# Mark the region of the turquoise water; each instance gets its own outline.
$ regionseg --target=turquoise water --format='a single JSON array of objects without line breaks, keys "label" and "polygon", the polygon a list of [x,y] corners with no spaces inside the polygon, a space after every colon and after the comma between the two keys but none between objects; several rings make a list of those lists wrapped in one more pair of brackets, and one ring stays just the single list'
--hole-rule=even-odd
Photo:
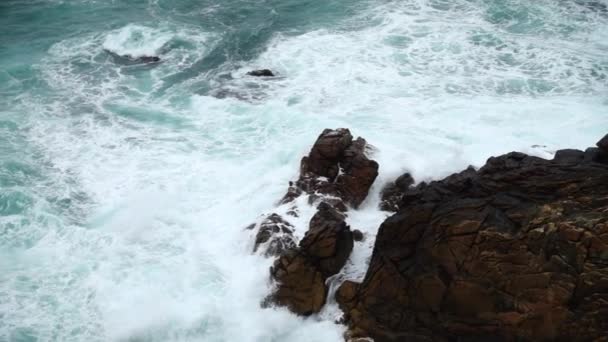
[{"label": "turquoise water", "polygon": [[[272,261],[250,253],[253,241],[242,228],[273,208],[289,180],[296,177],[299,159],[324,127],[347,127],[373,144],[382,170],[369,200],[349,220],[371,236],[385,215],[376,210],[377,194],[383,182],[408,169],[419,180],[441,177],[470,165],[481,165],[489,155],[518,150],[549,158],[558,148],[590,146],[608,131],[608,3],[604,1],[443,0],[295,1],[208,0],[184,1],[3,0],[0,4],[0,271],[0,341],[340,341],[343,328],[332,322],[340,313],[333,307],[305,321],[281,309],[261,309],[258,304],[269,290],[267,270]],[[368,245],[355,251],[348,275],[356,278],[364,272]],[[134,64],[116,55],[160,56],[160,64]],[[275,79],[257,79],[246,76],[246,71],[268,67],[279,74]],[[306,212],[297,226],[301,235],[306,228]]]}]

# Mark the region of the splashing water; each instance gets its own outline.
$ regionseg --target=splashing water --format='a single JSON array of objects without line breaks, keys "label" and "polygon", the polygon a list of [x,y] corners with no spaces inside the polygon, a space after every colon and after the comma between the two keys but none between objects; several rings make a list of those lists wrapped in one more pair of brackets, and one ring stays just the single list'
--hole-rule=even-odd
[{"label": "splashing water", "polygon": [[[286,209],[273,207],[297,172],[298,162],[324,127],[347,127],[373,144],[381,173],[362,209],[350,213],[349,224],[369,234],[364,244],[357,244],[342,277],[356,279],[363,277],[377,227],[388,214],[376,210],[381,185],[407,170],[419,181],[442,177],[472,164],[480,166],[488,156],[517,150],[549,158],[556,149],[589,147],[608,129],[608,4],[604,1],[439,0],[373,1],[167,1],[10,0],[0,4],[0,110],[0,341],[341,341],[344,327],[333,323],[340,313],[332,302],[321,314],[303,320],[280,308],[262,309],[259,304],[270,290],[268,268],[273,261],[251,253],[253,237],[243,228],[263,214]],[[160,64],[121,64],[108,51],[117,55],[160,56]],[[246,76],[246,71],[267,67],[279,74],[275,79],[259,79]],[[303,236],[312,208],[295,222],[298,236]]]}]

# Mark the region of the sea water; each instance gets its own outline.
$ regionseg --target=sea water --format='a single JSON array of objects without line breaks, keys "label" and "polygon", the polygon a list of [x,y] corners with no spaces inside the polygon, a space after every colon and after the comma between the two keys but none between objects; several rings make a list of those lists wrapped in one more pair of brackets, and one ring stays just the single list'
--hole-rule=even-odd
[{"label": "sea water", "polygon": [[[331,280],[332,291],[341,279],[362,279],[378,226],[390,214],[377,209],[380,188],[388,181],[408,170],[418,182],[440,178],[469,166],[481,166],[489,156],[516,150],[548,158],[558,149],[589,147],[608,131],[608,3],[604,0],[164,0],[5,0],[0,2],[0,341],[320,341],[341,341],[344,327],[335,323],[341,314],[332,299],[322,313],[303,319],[282,308],[261,309],[260,303],[272,288],[267,271],[273,260],[252,254],[253,233],[243,228],[266,214],[287,209],[274,207],[298,172],[299,161],[324,128],[349,127],[354,135],[367,138],[381,171],[363,207],[349,213],[348,224],[367,233],[365,243],[358,243],[343,273]],[[301,216],[293,220],[298,238],[303,236],[314,210],[299,198]],[[253,78],[246,72],[269,67],[278,77]],[[144,56],[159,56],[160,63],[142,64],[132,60]]]}]

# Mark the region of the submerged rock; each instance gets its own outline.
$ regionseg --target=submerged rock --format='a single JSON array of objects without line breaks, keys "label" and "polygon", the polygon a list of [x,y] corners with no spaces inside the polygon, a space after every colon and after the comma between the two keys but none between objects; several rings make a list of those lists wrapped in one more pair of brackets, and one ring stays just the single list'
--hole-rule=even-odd
[{"label": "submerged rock", "polygon": [[261,69],[259,70],[255,70],[247,72],[247,75],[251,76],[260,77],[272,77],[276,75],[270,70],[268,69]]},{"label": "submerged rock", "polygon": [[397,211],[399,208],[399,204],[403,195],[408,189],[408,188],[414,184],[414,180],[409,173],[405,173],[399,177],[393,182],[390,183],[385,186],[381,193],[381,198],[380,209],[386,211]]},{"label": "submerged rock", "polygon": [[[277,256],[284,252],[284,251],[295,247],[296,245],[293,235],[293,226],[279,215],[274,213],[265,218],[260,224],[255,239],[254,252],[257,252],[263,246],[265,256]],[[251,229],[255,229],[254,225]]]},{"label": "submerged rock", "polygon": [[606,150],[605,138],[598,143],[598,148],[585,151],[567,150],[558,151],[554,160],[546,160],[516,152],[488,159],[487,164],[477,171],[471,168],[441,180],[407,189],[398,206],[398,211],[380,226],[368,270],[361,284],[347,281],[337,291],[336,298],[345,315],[352,337],[372,337],[376,342],[393,341],[437,341],[468,340],[483,341],[602,340],[608,330],[608,163],[599,158]]},{"label": "submerged rock", "polygon": [[160,61],[160,57],[156,56],[141,56],[143,57],[134,58],[133,60],[137,62],[146,63],[151,63],[158,62]]},{"label": "submerged rock", "polygon": [[123,65],[146,64],[151,64],[160,62],[160,57],[156,56],[141,56],[121,55],[109,50],[103,50],[107,53],[112,57],[114,63]]},{"label": "submerged rock", "polygon": [[119,55],[112,51],[108,50],[103,50],[107,53],[113,57],[115,63],[120,64],[128,65],[137,64],[145,64],[156,63],[161,61],[160,57],[156,56],[132,56],[128,54],[126,55]]}]

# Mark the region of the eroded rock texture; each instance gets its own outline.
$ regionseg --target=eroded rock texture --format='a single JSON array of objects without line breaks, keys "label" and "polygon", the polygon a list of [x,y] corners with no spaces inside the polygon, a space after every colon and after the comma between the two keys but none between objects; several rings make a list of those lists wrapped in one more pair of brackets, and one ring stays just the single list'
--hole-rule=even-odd
[{"label": "eroded rock texture", "polygon": [[477,171],[471,168],[440,181],[421,184],[406,191],[399,205],[399,211],[380,226],[368,271],[362,283],[346,282],[340,288],[336,297],[345,313],[352,337],[370,336],[377,342],[392,341],[543,341],[553,340],[606,341],[608,329],[608,165],[604,159],[608,151],[607,137],[586,151],[566,150],[558,152],[554,160],[546,160],[517,153],[490,158],[485,166]]},{"label": "eroded rock texture", "polygon": [[295,247],[296,245],[293,235],[293,226],[279,215],[275,213],[267,216],[259,225],[255,239],[254,252],[257,252],[262,246],[264,249],[264,254],[267,256],[278,256],[286,250]]},{"label": "eroded rock texture", "polygon": [[[357,208],[366,197],[372,184],[378,175],[378,164],[366,156],[366,141],[362,138],[354,139],[348,129],[341,128],[337,129],[325,129],[314,144],[308,156],[302,157],[299,177],[296,182],[291,182],[287,193],[280,202],[282,204],[289,203],[302,194],[307,194],[311,204],[321,202],[320,209],[329,206],[338,211],[343,222],[343,214],[347,211],[349,206]],[[258,226],[252,226],[258,229],[254,251],[258,251],[261,245],[266,248],[264,252],[267,256],[279,256],[284,250],[296,246],[291,232],[291,225],[283,218],[278,215],[274,214],[268,217],[265,222]],[[295,204],[288,213],[294,216],[298,216],[298,209]],[[320,210],[325,214],[321,218],[327,220],[333,220],[327,211]],[[323,226],[311,223],[311,228]]]},{"label": "eroded rock texture", "polygon": [[277,290],[269,297],[270,302],[287,307],[292,311],[301,315],[309,315],[320,311],[325,303],[328,289],[325,283],[327,278],[339,272],[346,262],[353,248],[353,236],[349,227],[344,221],[344,216],[328,204],[323,202],[319,206],[318,211],[311,219],[309,229],[300,243],[298,247],[284,252],[271,269],[271,274],[277,283]]},{"label": "eroded rock texture", "polygon": [[409,188],[414,184],[414,180],[409,173],[405,173],[397,178],[395,181],[391,182],[384,187],[381,193],[380,209],[387,211],[397,211],[402,197]]},{"label": "eroded rock texture", "polygon": [[335,130],[327,129],[323,131],[313,146],[308,156],[304,157],[301,162],[300,177],[295,183],[291,183],[288,191],[281,203],[289,202],[304,192],[316,197],[325,195],[331,197],[325,200],[329,203],[332,196],[334,200],[332,205],[339,210],[346,211],[345,204],[357,208],[366,197],[371,186],[378,174],[378,163],[366,157],[366,140],[360,137],[354,140],[349,130],[341,128]]}]

